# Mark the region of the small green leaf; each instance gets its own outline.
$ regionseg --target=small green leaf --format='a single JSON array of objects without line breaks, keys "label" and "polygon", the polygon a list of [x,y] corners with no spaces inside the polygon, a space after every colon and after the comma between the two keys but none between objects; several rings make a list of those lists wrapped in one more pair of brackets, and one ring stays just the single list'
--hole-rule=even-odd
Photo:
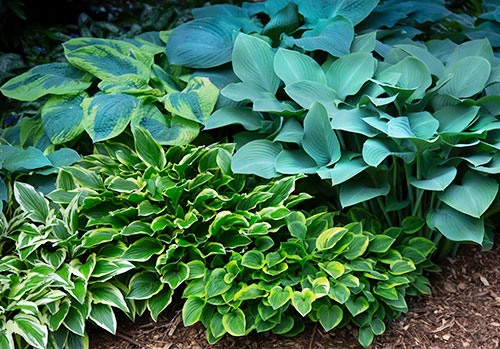
[{"label": "small green leaf", "polygon": [[245,315],[242,310],[236,308],[223,315],[222,322],[225,330],[230,334],[234,336],[244,336],[246,327],[246,320]]},{"label": "small green leaf", "polygon": [[184,304],[182,311],[182,315],[184,326],[190,326],[199,321],[204,308],[206,303],[204,299],[197,297],[192,297],[187,300]]},{"label": "small green leaf", "polygon": [[148,299],[157,294],[162,290],[163,284],[156,273],[146,272],[136,273],[130,280],[129,285],[129,292],[127,296],[128,299]]},{"label": "small green leaf", "polygon": [[336,305],[332,306],[322,305],[318,311],[318,315],[319,321],[323,328],[328,332],[335,327],[342,321],[343,315],[342,309]]},{"label": "small green leaf", "polygon": [[253,250],[246,252],[243,256],[241,263],[244,266],[248,268],[255,269],[261,269],[265,264],[265,257],[263,253],[259,251]]},{"label": "small green leaf", "polygon": [[275,311],[283,306],[291,299],[292,295],[292,290],[290,286],[286,286],[284,289],[280,286],[276,286],[271,289],[268,299],[269,303]]},{"label": "small green leaf", "polygon": [[312,310],[312,304],[316,298],[312,291],[308,289],[304,289],[302,292],[294,291],[291,298],[293,307],[304,317]]}]

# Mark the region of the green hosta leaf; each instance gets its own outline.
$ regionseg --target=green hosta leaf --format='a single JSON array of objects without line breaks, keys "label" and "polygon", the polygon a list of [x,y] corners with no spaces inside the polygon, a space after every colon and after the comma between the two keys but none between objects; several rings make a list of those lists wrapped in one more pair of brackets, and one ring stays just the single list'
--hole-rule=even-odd
[{"label": "green hosta leaf", "polygon": [[359,329],[358,340],[361,345],[366,348],[372,344],[374,337],[374,335],[372,329],[368,326],[366,326]]},{"label": "green hosta leaf", "polygon": [[334,286],[330,288],[330,297],[336,301],[341,304],[344,304],[349,298],[351,293],[350,292],[349,288],[342,284],[339,283]]},{"label": "green hosta leaf", "polygon": [[340,201],[343,208],[347,207],[370,200],[377,197],[382,196],[389,194],[391,188],[389,184],[385,183],[380,187],[370,187],[365,185],[364,182],[358,181],[353,181],[346,183],[342,184],[340,190]]},{"label": "green hosta leaf", "polygon": [[329,19],[316,23],[312,30],[308,30],[304,32],[301,38],[297,38],[286,36],[284,33],[284,42],[290,46],[295,45],[307,51],[321,50],[327,52],[333,56],[340,57],[349,53],[350,47],[354,37],[354,32],[353,23],[345,17],[339,15]]},{"label": "green hosta leaf", "polygon": [[81,105],[84,99],[89,96],[85,93],[81,93],[76,96],[71,95],[59,96],[54,96],[47,101],[41,110],[42,122],[45,132],[53,144],[62,144],[71,141],[82,133],[84,129],[83,122],[83,110]]},{"label": "green hosta leaf", "polygon": [[301,240],[305,240],[307,231],[306,222],[306,218],[301,212],[297,211],[293,211],[286,219],[288,229],[291,235]]},{"label": "green hosta leaf", "polygon": [[290,286],[286,286],[284,289],[280,286],[276,286],[271,289],[268,299],[269,303],[272,307],[275,311],[276,310],[282,307],[291,299],[292,295],[292,289]]},{"label": "green hosta leaf", "polygon": [[204,299],[197,297],[192,297],[187,300],[184,304],[182,311],[182,315],[184,326],[190,326],[199,321],[206,303]]},{"label": "green hosta leaf", "polygon": [[302,143],[303,147],[307,154],[311,156],[316,162],[320,166],[330,165],[338,161],[341,155],[340,149],[340,145],[335,133],[331,127],[326,109],[320,103],[314,103],[304,120],[304,135]]},{"label": "green hosta leaf", "polygon": [[316,241],[316,250],[321,251],[327,250],[333,248],[338,241],[349,231],[347,229],[340,227],[331,228],[326,230],[320,234]]},{"label": "green hosta leaf", "polygon": [[159,314],[170,304],[172,300],[173,292],[171,289],[163,288],[164,289],[152,297],[148,299],[147,307],[150,311],[152,319],[155,321],[157,320]]},{"label": "green hosta leaf", "polygon": [[209,17],[196,19],[183,24],[175,28],[169,35],[166,47],[166,53],[169,63],[192,68],[209,68],[218,66],[231,61],[231,56],[233,48],[233,31],[238,29],[238,27],[225,21],[217,20]]},{"label": "green hosta leaf", "polygon": [[282,150],[282,146],[267,140],[257,140],[247,143],[234,154],[231,166],[231,170],[235,173],[248,174],[254,174],[264,178],[269,178],[278,177],[279,173],[275,169],[275,162],[276,158]]},{"label": "green hosta leaf", "polygon": [[341,99],[345,99],[348,96],[357,94],[361,88],[374,74],[377,62],[370,53],[358,52],[341,57],[330,66],[326,73],[328,85],[336,91]]},{"label": "green hosta leaf", "polygon": [[149,260],[152,256],[156,254],[160,254],[164,249],[165,245],[161,244],[157,239],[145,237],[136,241],[128,247],[128,248],[123,254],[121,258],[130,261],[139,261],[143,262]]},{"label": "green hosta leaf", "polygon": [[294,291],[291,298],[293,307],[304,317],[312,310],[312,304],[315,300],[315,296],[313,292],[308,289],[304,289],[302,292]]},{"label": "green hosta leaf", "polygon": [[168,284],[172,289],[176,289],[181,283],[188,279],[189,271],[189,267],[184,263],[181,262],[175,263],[176,262],[168,264],[162,268],[162,276],[161,281]]},{"label": "green hosta leaf", "polygon": [[447,238],[453,241],[472,241],[481,244],[484,238],[484,225],[483,221],[463,214],[445,205],[444,207],[437,210],[433,210],[428,213],[427,218],[427,223],[431,229],[436,229],[440,232]]},{"label": "green hosta leaf", "polygon": [[116,307],[127,313],[129,310],[126,302],[121,291],[117,287],[107,281],[106,283],[93,284],[89,285],[89,291],[92,295],[94,303],[99,303],[106,304],[111,306]]},{"label": "green hosta leaf", "polygon": [[100,327],[108,331],[113,334],[117,333],[116,332],[117,324],[116,318],[112,309],[111,306],[104,304],[93,304],[89,317],[93,321]]},{"label": "green hosta leaf", "polygon": [[127,296],[128,299],[148,299],[157,294],[162,290],[163,284],[160,280],[157,274],[148,272],[142,272],[136,274],[130,279],[129,288],[129,292]]},{"label": "green hosta leaf", "polygon": [[323,305],[319,308],[318,313],[319,322],[325,330],[325,331],[329,331],[338,325],[342,321],[343,315],[342,309],[336,305],[332,306]]},{"label": "green hosta leaf", "polygon": [[245,336],[246,320],[245,315],[242,310],[236,308],[223,315],[222,322],[225,330],[230,334],[234,336]]},{"label": "green hosta leaf", "polygon": [[343,264],[339,262],[335,261],[329,261],[331,262],[323,263],[319,263],[319,267],[326,272],[332,277],[336,279],[343,275],[345,271],[345,268]]},{"label": "green hosta leaf", "polygon": [[275,161],[275,167],[277,172],[284,174],[310,174],[315,173],[318,167],[314,159],[311,158],[307,153],[302,150],[282,150],[277,157]]},{"label": "green hosta leaf", "polygon": [[383,235],[376,235],[370,242],[368,248],[370,252],[379,253],[384,253],[388,251],[388,250],[395,241],[396,239],[392,238],[391,236]]},{"label": "green hosta leaf", "polygon": [[90,80],[91,76],[67,63],[50,63],[36,66],[30,70],[8,81],[0,87],[0,91],[7,97],[24,101],[33,101],[47,94],[64,95],[76,94],[87,89],[91,84]]},{"label": "green hosta leaf", "polygon": [[224,293],[231,288],[231,285],[225,282],[224,279],[226,272],[223,268],[218,268],[213,270],[209,278],[208,282],[206,286],[206,292],[207,298],[214,297]]},{"label": "green hosta leaf", "polygon": [[237,124],[241,124],[245,129],[249,131],[253,131],[261,129],[263,126],[264,119],[260,113],[256,112],[249,108],[239,107],[228,107],[216,110],[208,119],[205,126],[204,130],[208,130],[223,127],[228,125]]},{"label": "green hosta leaf", "polygon": [[421,230],[425,225],[425,220],[420,217],[411,216],[404,219],[403,218],[402,225],[403,231],[407,234],[413,234]]},{"label": "green hosta leaf", "polygon": [[317,62],[312,58],[299,52],[281,48],[279,48],[274,58],[274,70],[281,80],[287,85],[288,85],[294,82],[306,80],[307,81],[314,81],[321,84],[326,84],[326,79],[325,74]]},{"label": "green hosta leaf", "polygon": [[[421,60],[429,69],[432,74],[437,76],[438,78],[441,77],[445,68],[443,64],[439,59],[429,52],[424,48],[415,45],[405,44],[394,45],[395,50],[400,50],[407,54],[415,57]],[[388,57],[386,57],[386,62],[388,61]],[[397,63],[395,62],[388,62],[391,63]]]},{"label": "green hosta leaf", "polygon": [[264,297],[267,295],[266,291],[262,289],[256,284],[251,284],[251,285],[244,287],[237,292],[234,296],[234,300],[236,301],[240,301],[256,299]]},{"label": "green hosta leaf", "polygon": [[107,39],[89,38],[75,38],[63,44],[65,55],[69,62],[80,69],[88,72],[102,80],[108,82],[140,88],[146,87],[149,80],[150,74],[149,70],[153,62],[152,56],[148,56],[141,52],[138,48],[131,44],[123,41]]},{"label": "green hosta leaf", "polygon": [[241,263],[244,266],[248,268],[255,269],[261,269],[265,264],[265,257],[263,253],[259,251],[253,250],[246,252],[243,256]]},{"label": "green hosta leaf", "polygon": [[22,336],[25,341],[30,345],[36,348],[42,349],[47,347],[48,337],[48,331],[46,327],[42,325],[36,317],[19,313],[13,317],[15,318],[7,322],[7,327],[13,332]]},{"label": "green hosta leaf", "polygon": [[312,3],[306,0],[299,0],[298,3],[299,7],[299,11],[309,23],[315,23],[323,19],[328,19],[340,15],[344,16],[350,19],[354,25],[356,25],[369,15],[379,2],[375,0],[349,0],[343,1],[321,0],[318,2]]},{"label": "green hosta leaf", "polygon": [[391,273],[395,275],[400,275],[408,273],[412,271],[416,270],[416,268],[413,262],[409,260],[399,260],[391,263],[390,266]]},{"label": "green hosta leaf", "polygon": [[431,168],[427,175],[424,179],[419,180],[413,177],[410,178],[410,184],[415,187],[420,189],[434,191],[443,191],[452,183],[455,178],[458,170],[454,167],[441,167],[439,168]]},{"label": "green hosta leaf", "polygon": [[[483,90],[490,75],[491,71],[491,64],[484,58],[476,56],[462,58],[447,68],[446,68],[443,74],[443,79],[451,77],[451,79],[438,91],[441,93],[450,95],[459,98],[465,98],[473,96]],[[439,80],[437,84],[439,85]]]},{"label": "green hosta leaf", "polygon": [[133,114],[131,121],[131,127],[133,131],[138,128],[146,129],[159,144],[166,145],[182,145],[189,144],[199,133],[199,123],[177,116],[163,115],[156,105],[145,99],[143,99]]},{"label": "green hosta leaf", "polygon": [[346,259],[353,260],[359,257],[364,254],[367,249],[369,242],[369,237],[361,234],[355,234],[353,239],[349,244],[349,246],[347,250],[344,255]]},{"label": "green hosta leaf", "polygon": [[64,167],[64,171],[69,172],[78,183],[83,187],[95,190],[105,190],[104,184],[102,178],[98,174],[94,172],[80,167],[73,166],[71,167]]},{"label": "green hosta leaf", "polygon": [[486,177],[474,172],[470,171],[465,174],[462,181],[462,185],[458,185],[454,184],[449,186],[444,192],[438,194],[439,199],[456,210],[476,218],[480,218],[483,213],[489,208],[495,199],[499,189],[499,185],[494,179]]},{"label": "green hosta leaf", "polygon": [[353,317],[358,315],[362,313],[367,310],[368,310],[369,306],[369,304],[366,298],[361,296],[354,300],[352,298],[348,299],[346,303],[345,303],[347,308],[352,315]]},{"label": "green hosta leaf", "polygon": [[219,94],[219,90],[215,85],[211,83],[209,79],[204,77],[193,77],[188,83],[185,89],[181,92],[174,92],[167,95],[164,100],[166,109],[173,114],[204,125],[212,112],[217,100]]},{"label": "green hosta leaf", "polygon": [[161,170],[165,167],[166,163],[165,153],[162,147],[156,142],[148,131],[139,127],[134,130],[134,141],[137,154],[144,162],[151,166]]},{"label": "green hosta leaf", "polygon": [[83,124],[85,129],[94,142],[110,139],[120,134],[127,126],[138,104],[139,100],[132,96],[124,94],[112,94],[108,95],[100,95],[93,97],[84,99],[83,104],[84,117]]},{"label": "green hosta leaf", "polygon": [[113,240],[115,236],[119,235],[119,232],[117,230],[110,228],[100,228],[88,231],[82,238],[82,247],[86,248],[90,248]]},{"label": "green hosta leaf", "polygon": [[240,33],[236,39],[232,55],[232,61],[234,72],[244,83],[249,83],[260,87],[265,91],[274,95],[279,87],[280,79],[275,74],[273,65],[274,59],[274,53],[271,46],[263,40],[256,37]]},{"label": "green hosta leaf", "polygon": [[49,203],[44,197],[42,193],[36,191],[31,185],[24,183],[18,182],[14,182],[14,195],[17,201],[24,212],[28,213],[30,219],[36,222],[45,223],[46,220],[49,214]]},{"label": "green hosta leaf", "polygon": [[374,167],[378,167],[387,157],[391,156],[396,156],[402,158],[407,164],[413,161],[416,155],[414,151],[409,151],[403,152],[394,150],[395,145],[392,141],[379,139],[367,139],[363,145],[362,153],[363,159],[367,164]]}]

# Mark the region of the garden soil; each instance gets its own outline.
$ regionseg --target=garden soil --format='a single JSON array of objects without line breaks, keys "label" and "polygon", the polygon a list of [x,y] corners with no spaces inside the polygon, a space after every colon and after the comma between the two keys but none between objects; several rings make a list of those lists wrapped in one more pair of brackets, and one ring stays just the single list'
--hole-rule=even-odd
[{"label": "garden soil", "polygon": [[[482,254],[475,247],[462,247],[456,259],[448,259],[441,264],[442,272],[431,276],[433,294],[409,302],[410,313],[388,324],[386,332],[382,336],[377,336],[371,348],[424,348],[428,349],[461,348],[479,349],[500,348],[500,245],[493,250]],[[134,324],[123,322],[116,336],[95,329],[90,331],[90,348],[101,349],[130,349],[134,348],[175,349],[225,349],[312,348],[362,348],[357,342],[357,330],[351,326],[326,333],[319,325],[310,324],[301,335],[291,338],[265,333],[258,334],[254,332],[246,337],[226,337],[212,347],[207,343],[203,326],[199,323],[187,328],[183,326],[180,311],[167,312],[155,323],[145,317]]]}]

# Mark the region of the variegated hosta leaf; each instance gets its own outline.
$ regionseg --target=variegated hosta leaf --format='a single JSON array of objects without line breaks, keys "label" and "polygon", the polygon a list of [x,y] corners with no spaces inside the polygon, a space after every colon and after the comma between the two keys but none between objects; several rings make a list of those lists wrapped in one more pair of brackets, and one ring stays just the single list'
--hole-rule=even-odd
[{"label": "variegated hosta leaf", "polygon": [[85,129],[95,143],[96,142],[112,138],[120,134],[127,126],[140,100],[130,95],[122,94],[115,94],[107,95],[103,94],[93,97],[84,99],[83,104],[83,111],[84,117],[83,124]]},{"label": "variegated hosta leaf", "polygon": [[181,92],[176,92],[168,94],[165,98],[165,108],[173,114],[181,117],[190,120],[203,124],[205,124],[215,105],[219,94],[218,88],[210,82],[209,78],[195,77],[189,81],[185,89]]},{"label": "variegated hosta leaf", "polygon": [[150,75],[150,68],[153,63],[153,59],[152,55],[145,54],[134,45],[123,41],[107,39],[85,38],[75,38],[63,44],[66,57],[71,64],[90,73],[95,76],[104,81],[140,88],[147,87]]},{"label": "variegated hosta leaf", "polygon": [[41,111],[42,122],[45,132],[53,144],[63,144],[73,139],[82,133],[84,129],[83,124],[83,110],[81,105],[84,99],[88,97],[87,93],[84,92],[75,96],[53,96],[43,107]]},{"label": "variegated hosta leaf", "polygon": [[91,84],[90,79],[90,75],[66,63],[50,63],[37,66],[26,72],[7,81],[0,89],[3,94],[8,97],[24,101],[33,101],[45,95],[50,94],[61,95],[78,93],[87,89]]},{"label": "variegated hosta leaf", "polygon": [[134,113],[131,122],[132,131],[138,127],[148,130],[153,137],[159,144],[166,145],[182,145],[189,144],[199,133],[199,124],[195,122],[181,117],[162,114],[160,110],[150,101],[143,99]]}]

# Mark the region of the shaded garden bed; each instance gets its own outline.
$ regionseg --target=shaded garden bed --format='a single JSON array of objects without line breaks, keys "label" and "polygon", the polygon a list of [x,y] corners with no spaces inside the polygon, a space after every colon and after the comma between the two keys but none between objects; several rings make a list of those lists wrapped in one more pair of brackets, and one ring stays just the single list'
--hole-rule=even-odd
[{"label": "shaded garden bed", "polygon": [[[490,267],[500,265],[500,247],[484,253],[480,253],[476,247],[463,246],[456,259],[449,259],[441,264],[442,272],[431,276],[433,295],[409,302],[410,310],[408,314],[389,324],[386,333],[375,338],[372,348],[498,348],[500,344],[500,269]],[[119,329],[119,336],[113,336],[102,331],[96,331],[90,334],[91,348],[136,348],[140,346],[146,348],[180,348],[184,349],[201,348],[362,348],[357,342],[357,329],[350,327],[325,333],[320,326],[311,325],[299,336],[291,338],[264,333],[260,334],[253,332],[248,336],[239,338],[227,336],[214,346],[208,344],[205,337],[205,330],[200,323],[187,328],[183,326],[180,312],[171,307],[155,323],[144,317],[135,324],[124,322]]]}]

